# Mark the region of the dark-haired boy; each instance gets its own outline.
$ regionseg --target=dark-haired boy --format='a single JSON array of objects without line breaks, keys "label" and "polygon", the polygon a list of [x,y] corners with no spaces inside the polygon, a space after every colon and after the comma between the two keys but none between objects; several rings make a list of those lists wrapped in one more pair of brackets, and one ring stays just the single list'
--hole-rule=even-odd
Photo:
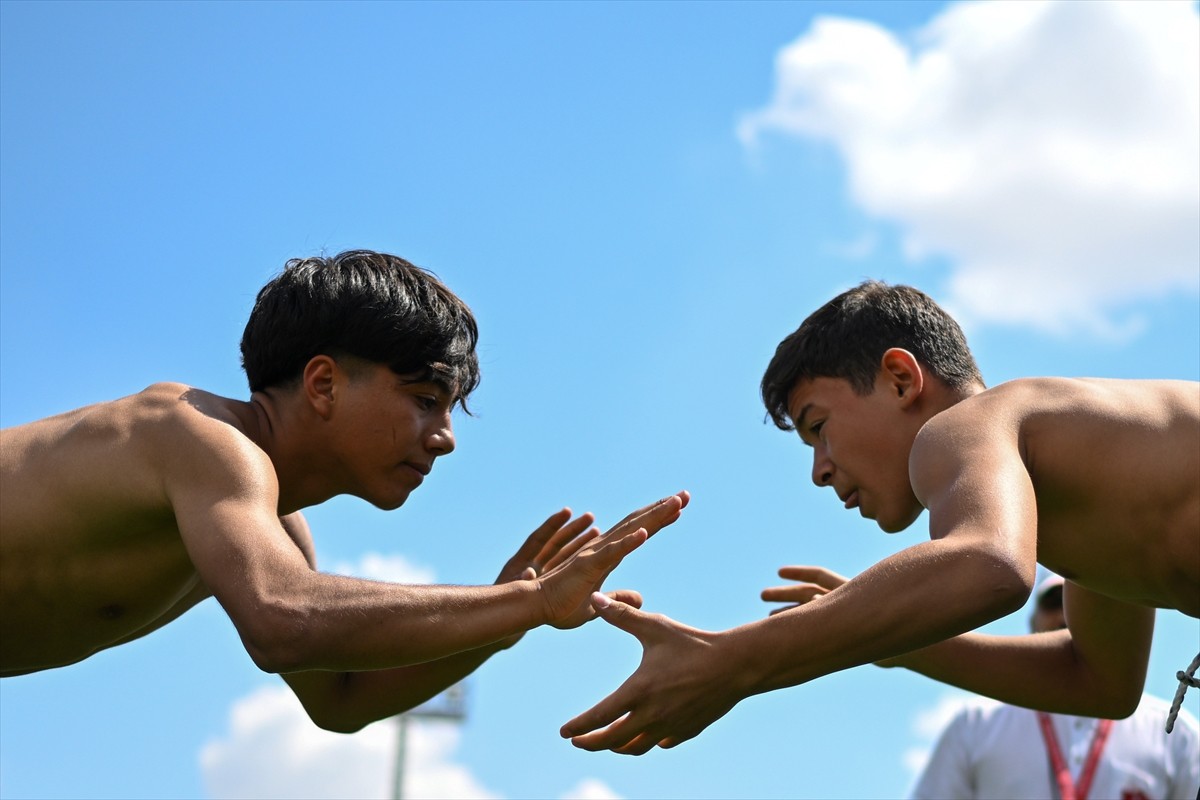
[{"label": "dark-haired boy", "polygon": [[[749,695],[802,683],[835,671],[885,659],[1003,702],[1067,714],[1121,718],[1135,710],[1142,692],[1156,608],[1170,608],[1200,618],[1200,385],[1191,382],[1040,378],[1017,380],[987,390],[957,324],[926,295],[907,287],[868,282],[829,301],[780,344],[762,380],[762,395],[773,421],[813,448],[813,482],[836,491],[839,501],[889,532],[902,531],[928,510],[931,540],[903,550],[838,587],[820,567],[788,575],[804,582],[767,591],[764,599],[791,601],[797,606],[727,631],[705,632],[597,595],[600,616],[638,637],[645,650],[640,668],[614,693],[564,726],[562,733],[581,748],[635,754],[689,740]],[[1068,630],[1017,637],[986,636],[967,632],[1023,607],[1033,587],[1038,562],[1066,578],[1065,601]]]},{"label": "dark-haired boy", "polygon": [[[317,573],[311,535],[299,510],[344,493],[358,496],[385,510],[399,507],[455,444],[450,413],[478,385],[477,326],[468,307],[431,274],[393,255],[353,250],[331,258],[295,259],[259,293],[242,341],[243,360],[252,392],[249,402],[229,399],[178,384],[156,384],[137,394],[0,431],[0,675],[11,676],[70,664],[158,629],[210,595],[220,601],[257,666],[283,675],[316,723],[331,730],[351,731],[425,701],[540,624],[572,628],[595,616],[588,599],[626,554],[677,517],[688,498],[684,492],[637,511],[601,537],[588,514],[575,518],[564,508],[537,528],[490,586],[406,586]],[[639,605],[637,592],[617,591],[612,596]]]}]

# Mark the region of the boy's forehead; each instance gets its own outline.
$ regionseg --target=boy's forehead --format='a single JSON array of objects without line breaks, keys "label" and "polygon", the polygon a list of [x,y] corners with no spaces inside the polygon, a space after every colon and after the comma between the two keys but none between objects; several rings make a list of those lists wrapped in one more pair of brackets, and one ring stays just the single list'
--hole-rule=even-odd
[{"label": "boy's forehead", "polygon": [[823,376],[799,379],[788,394],[787,403],[787,411],[794,424],[798,426],[812,406],[828,403],[846,392],[854,392],[850,382],[846,379]]}]

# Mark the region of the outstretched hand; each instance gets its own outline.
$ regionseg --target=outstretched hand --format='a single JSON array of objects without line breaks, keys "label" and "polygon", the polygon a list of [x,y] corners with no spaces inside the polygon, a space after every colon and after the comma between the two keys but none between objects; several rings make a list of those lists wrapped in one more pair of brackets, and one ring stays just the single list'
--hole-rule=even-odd
[{"label": "outstretched hand", "polygon": [[695,736],[726,713],[749,692],[738,681],[745,673],[735,656],[722,647],[719,634],[692,628],[659,614],[648,614],[598,593],[591,599],[599,615],[611,624],[637,637],[644,650],[639,668],[612,694],[562,727],[560,734],[579,748],[592,751],[607,750],[622,754],[641,755],[656,746],[672,747]]},{"label": "outstretched hand", "polygon": [[595,517],[588,512],[572,519],[572,511],[567,507],[549,516],[538,528],[534,530],[512,558],[505,564],[495,582],[499,584],[517,580],[532,580],[566,560],[586,544],[600,535],[600,530],[591,526]]},{"label": "outstretched hand", "polygon": [[[571,542],[564,545],[547,561],[539,580],[547,622],[562,629],[577,627],[597,615],[590,600],[593,593],[598,592],[607,576],[619,565],[623,558],[660,530],[677,520],[691,497],[684,491],[633,512],[603,535],[594,535],[579,543]],[[614,599],[637,606],[641,605],[641,597],[635,592],[620,591],[611,593]],[[555,536],[549,536],[544,549],[555,541]]]},{"label": "outstretched hand", "polygon": [[793,609],[822,597],[847,582],[847,578],[822,567],[810,566],[783,566],[778,571],[779,577],[800,583],[766,588],[761,592],[761,599],[767,602],[782,602],[791,604],[769,611],[770,616]]}]

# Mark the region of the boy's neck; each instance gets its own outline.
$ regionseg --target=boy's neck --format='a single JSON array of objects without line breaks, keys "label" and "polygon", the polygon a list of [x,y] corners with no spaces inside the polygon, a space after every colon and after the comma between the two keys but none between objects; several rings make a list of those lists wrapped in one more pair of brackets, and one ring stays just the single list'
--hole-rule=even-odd
[{"label": "boy's neck", "polygon": [[327,474],[313,466],[327,463],[321,452],[315,422],[304,417],[312,415],[310,410],[287,393],[268,390],[253,393],[248,404],[251,415],[246,433],[269,457],[275,470],[279,490],[278,513],[282,516],[319,504],[341,493]]}]

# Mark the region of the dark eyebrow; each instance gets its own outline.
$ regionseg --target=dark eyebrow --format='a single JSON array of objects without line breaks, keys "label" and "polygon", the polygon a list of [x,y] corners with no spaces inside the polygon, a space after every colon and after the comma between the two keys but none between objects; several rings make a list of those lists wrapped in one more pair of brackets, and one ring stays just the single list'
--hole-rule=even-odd
[{"label": "dark eyebrow", "polygon": [[811,443],[805,438],[805,431],[804,427],[806,416],[813,406],[811,402],[802,407],[794,422],[794,428],[802,443],[811,447]]},{"label": "dark eyebrow", "polygon": [[427,388],[437,395],[439,402],[445,401],[448,405],[452,405],[459,400],[456,388],[438,377],[419,378],[415,380],[407,379],[403,376],[399,376],[398,384],[407,387]]}]

